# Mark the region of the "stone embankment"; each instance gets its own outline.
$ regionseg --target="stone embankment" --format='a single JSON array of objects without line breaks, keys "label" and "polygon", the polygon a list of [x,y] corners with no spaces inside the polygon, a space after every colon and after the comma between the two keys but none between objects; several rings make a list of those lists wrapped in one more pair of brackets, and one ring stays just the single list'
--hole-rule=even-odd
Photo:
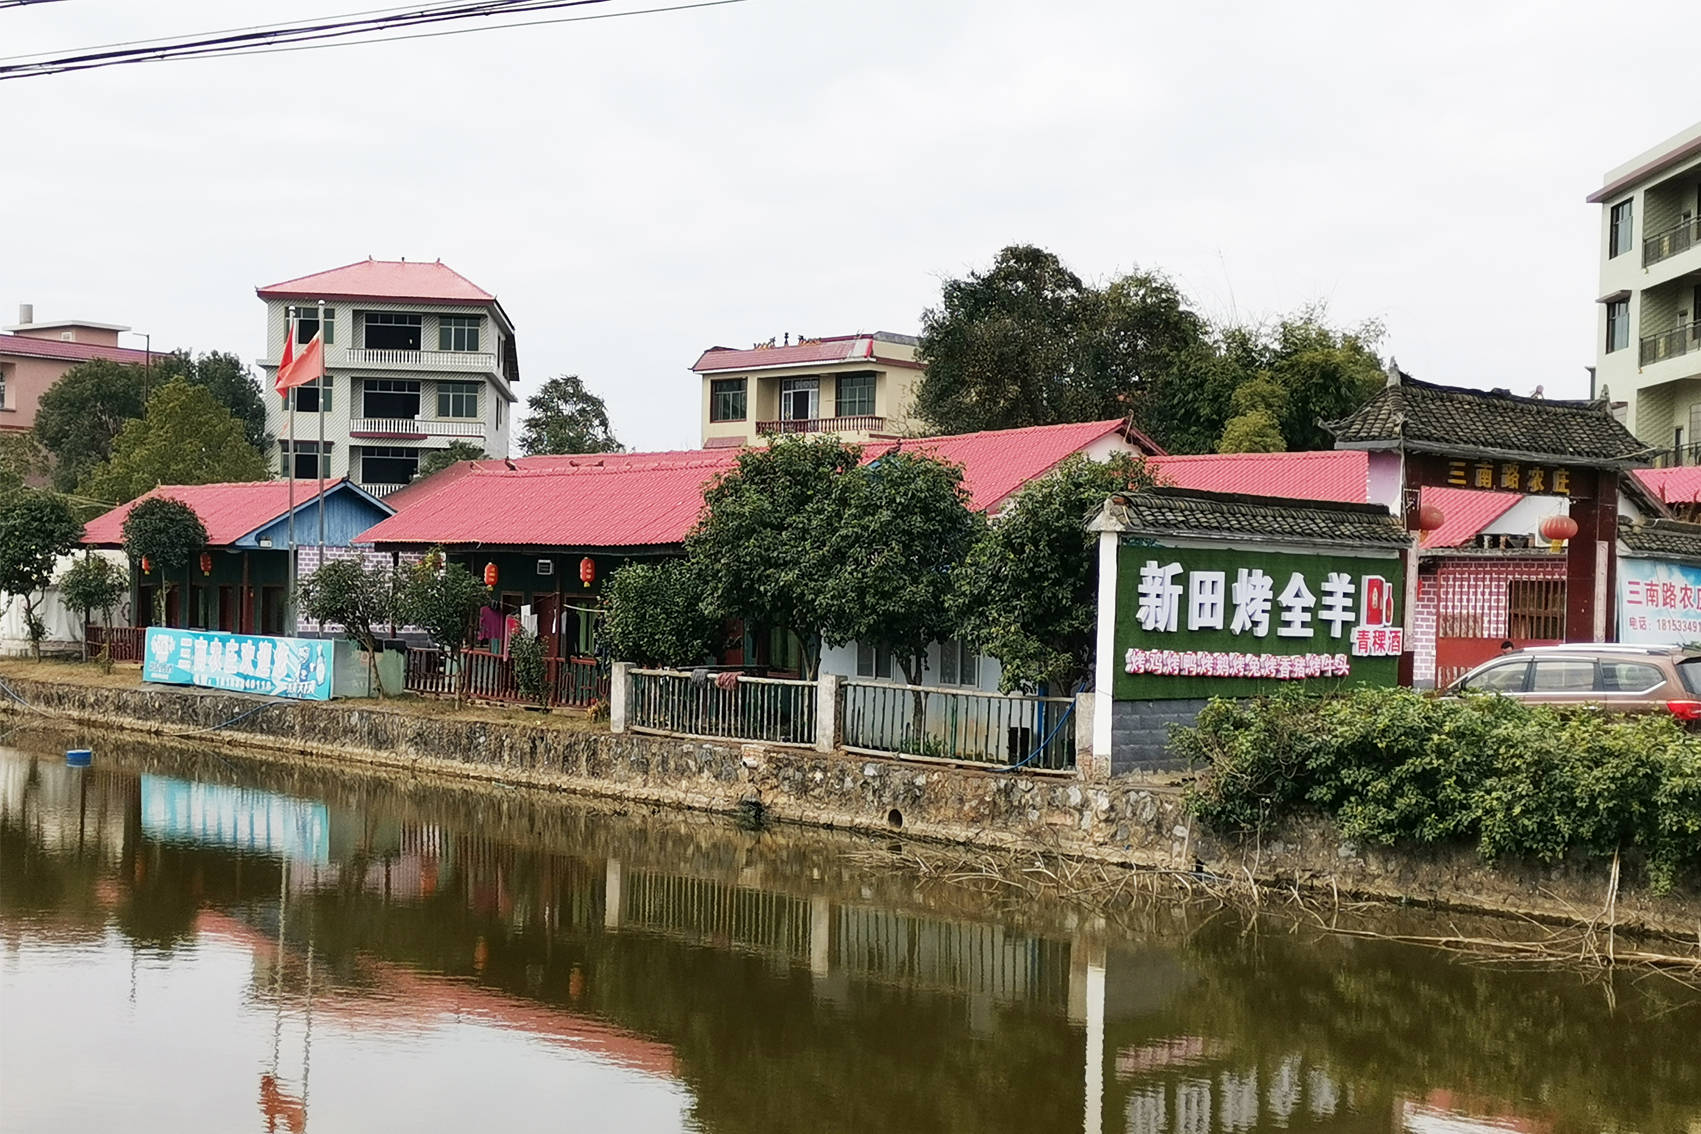
[{"label": "stone embankment", "polygon": [[[1606,871],[1582,867],[1488,869],[1470,851],[1398,852],[1343,843],[1325,823],[1303,825],[1259,841],[1216,837],[1188,814],[1180,786],[1127,775],[1092,782],[1056,773],[1011,774],[939,763],[902,762],[784,747],[621,734],[546,715],[514,712],[511,719],[476,719],[371,703],[264,702],[252,697],[159,687],[78,683],[72,670],[65,679],[5,678],[17,701],[0,697],[0,709],[15,727],[39,723],[172,738],[184,743],[237,745],[288,761],[326,762],[476,778],[657,805],[733,813],[758,805],[772,819],[955,843],[1068,855],[1167,870],[1202,871],[1260,886],[1518,914],[1557,921],[1588,921],[1602,911],[1607,894]],[[1617,897],[1616,924],[1694,939],[1701,930],[1701,902],[1694,893],[1654,897],[1628,887]]]}]

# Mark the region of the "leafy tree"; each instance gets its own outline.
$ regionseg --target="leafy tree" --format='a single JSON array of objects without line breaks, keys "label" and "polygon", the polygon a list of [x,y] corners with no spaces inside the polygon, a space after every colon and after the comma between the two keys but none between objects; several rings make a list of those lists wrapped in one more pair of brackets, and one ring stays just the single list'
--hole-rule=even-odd
[{"label": "leafy tree", "polygon": [[82,536],[83,528],[61,497],[39,490],[20,488],[0,497],[0,591],[21,598],[33,656],[40,660],[40,647],[46,628],[37,608],[51,577],[57,558],[70,552]]},{"label": "leafy tree", "polygon": [[[128,595],[129,576],[109,560],[99,555],[90,555],[78,559],[61,578],[59,586],[65,603],[82,615],[82,624],[86,629],[95,610],[103,612],[103,623],[110,628],[112,622],[112,610]],[[88,645],[85,629],[82,648],[83,660],[88,660]]]},{"label": "leafy tree", "polygon": [[700,665],[721,641],[723,619],[704,605],[711,589],[700,575],[698,560],[675,558],[653,564],[629,563],[610,574],[605,590],[606,620],[602,631],[615,657],[647,666],[686,667]]},{"label": "leafy tree", "polygon": [[1218,451],[1223,453],[1284,452],[1286,448],[1279,421],[1268,409],[1256,409],[1228,420],[1217,446]]},{"label": "leafy tree", "polygon": [[464,441],[454,441],[444,448],[431,450],[420,460],[414,481],[420,481],[456,463],[489,459],[489,454],[479,445]]},{"label": "leafy tree", "polygon": [[330,560],[300,581],[297,599],[300,613],[321,623],[341,626],[346,636],[366,652],[371,686],[377,689],[380,699],[385,695],[377,668],[380,628],[397,621],[398,589],[395,573],[388,567],[369,565],[361,558]]},{"label": "leafy tree", "polygon": [[526,455],[620,452],[624,447],[613,437],[604,400],[588,391],[579,375],[567,374],[548,379],[527,402],[529,412],[524,424],[519,444]]},{"label": "leafy tree", "polygon": [[143,418],[126,423],[113,445],[111,458],[88,472],[80,488],[81,495],[97,500],[120,502],[131,500],[162,484],[186,485],[267,479],[269,471],[265,458],[244,436],[243,426],[205,389],[176,376],[153,393]]},{"label": "leafy tree", "polygon": [[104,360],[90,360],[69,368],[40,398],[34,429],[37,440],[54,457],[53,486],[64,492],[72,491],[87,472],[110,456],[113,444],[127,422],[141,416],[144,409],[143,368]]},{"label": "leafy tree", "polygon": [[203,387],[242,424],[244,436],[250,445],[262,452],[270,450],[272,439],[267,430],[267,409],[262,388],[253,373],[235,353],[214,351],[192,357],[184,352],[175,353],[155,362],[152,386],[157,389],[172,377],[181,376],[191,383]]},{"label": "leafy tree", "polygon": [[1096,636],[1098,571],[1097,536],[1086,530],[1086,522],[1112,493],[1153,483],[1145,463],[1123,455],[1101,464],[1079,455],[1067,459],[1053,474],[1026,486],[968,555],[954,581],[952,604],[963,637],[1000,661],[1004,691],[1046,685],[1069,690],[1092,669]]},{"label": "leafy tree", "polygon": [[1160,273],[1136,272],[1097,288],[1082,281],[1052,253],[1028,244],[1001,249],[989,270],[944,282],[940,305],[923,313],[919,353],[929,367],[917,391],[917,410],[942,432],[965,432],[1128,416],[1139,391],[1174,370],[1178,360],[1202,341],[1204,326],[1176,287]]},{"label": "leafy tree", "polygon": [[707,588],[703,607],[714,615],[742,618],[749,627],[789,631],[802,643],[804,676],[812,679],[818,671],[822,631],[830,621],[824,581],[831,576],[845,517],[840,510],[838,483],[858,465],[860,450],[831,437],[781,437],[765,448],[741,451],[736,466],[719,477],[706,491],[703,517],[687,541],[687,553],[696,563]]},{"label": "leafy tree", "polygon": [[521,630],[513,635],[509,642],[509,653],[512,663],[516,686],[521,696],[538,704],[546,704],[548,696],[548,669],[541,639],[537,635]]},{"label": "leafy tree", "polygon": [[451,670],[458,672],[459,655],[471,638],[479,610],[491,600],[491,590],[462,564],[447,563],[439,548],[406,571],[400,583],[397,620],[423,629],[434,643],[449,656]]},{"label": "leafy tree", "polygon": [[155,590],[155,623],[164,623],[167,588],[183,576],[189,565],[206,546],[208,537],[202,520],[188,504],[172,498],[161,496],[140,501],[127,513],[121,529],[124,547],[132,562],[139,564],[146,560],[148,569],[162,582]]},{"label": "leafy tree", "polygon": [[1384,367],[1374,349],[1384,336],[1384,328],[1373,320],[1353,328],[1338,330],[1326,325],[1326,308],[1317,304],[1280,323],[1275,333],[1270,375],[1287,394],[1279,415],[1282,432],[1290,450],[1330,449],[1334,441],[1320,423],[1342,418],[1371,398],[1387,379]]},{"label": "leafy tree", "polygon": [[22,432],[0,433],[0,493],[9,492],[35,482],[39,483],[50,472],[52,465],[51,457],[32,433]]}]

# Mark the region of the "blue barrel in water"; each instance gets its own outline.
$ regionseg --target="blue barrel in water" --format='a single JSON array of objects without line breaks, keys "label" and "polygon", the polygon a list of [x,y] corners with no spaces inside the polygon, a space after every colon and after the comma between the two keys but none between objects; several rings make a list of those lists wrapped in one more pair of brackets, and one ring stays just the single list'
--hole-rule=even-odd
[{"label": "blue barrel in water", "polygon": [[66,751],[66,761],[68,766],[75,767],[89,767],[92,762],[92,750],[84,748],[85,749],[71,749]]}]

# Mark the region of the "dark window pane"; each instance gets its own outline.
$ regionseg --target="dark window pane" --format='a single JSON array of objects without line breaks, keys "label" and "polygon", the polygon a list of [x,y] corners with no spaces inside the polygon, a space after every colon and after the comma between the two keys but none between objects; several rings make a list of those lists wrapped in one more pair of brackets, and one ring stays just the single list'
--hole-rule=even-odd
[{"label": "dark window pane", "polygon": [[710,421],[715,422],[745,420],[747,412],[746,378],[712,380],[710,390]]},{"label": "dark window pane", "polygon": [[871,373],[840,376],[837,380],[835,391],[835,416],[842,417],[872,415],[875,411],[875,375]]}]

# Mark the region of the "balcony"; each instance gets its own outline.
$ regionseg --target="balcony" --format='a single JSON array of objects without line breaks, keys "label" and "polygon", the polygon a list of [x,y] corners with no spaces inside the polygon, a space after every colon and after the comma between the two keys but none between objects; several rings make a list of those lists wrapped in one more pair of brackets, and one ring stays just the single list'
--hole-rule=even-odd
[{"label": "balcony", "polygon": [[777,434],[856,433],[878,434],[886,432],[887,422],[885,417],[872,415],[761,421],[755,422],[758,435]]},{"label": "balcony", "polygon": [[1693,321],[1676,326],[1672,330],[1640,338],[1639,365],[1644,367],[1670,359],[1701,351],[1701,322]]},{"label": "balcony", "polygon": [[1701,217],[1684,219],[1677,224],[1645,237],[1643,244],[1643,266],[1647,267],[1679,254],[1701,242]]},{"label": "balcony", "polygon": [[371,495],[381,499],[407,486],[406,485],[393,483],[370,483],[357,481],[358,486]]},{"label": "balcony", "polygon": [[[479,373],[499,373],[496,355],[492,353],[426,350],[370,349],[349,347],[343,353],[342,364],[352,366],[366,366],[396,370],[441,371]],[[327,361],[332,365],[337,365],[337,360],[333,358]]]},{"label": "balcony", "polygon": [[353,438],[419,440],[438,438],[481,441],[487,436],[485,422],[478,420],[450,420],[422,418],[384,418],[358,417],[350,421],[349,435]]}]

